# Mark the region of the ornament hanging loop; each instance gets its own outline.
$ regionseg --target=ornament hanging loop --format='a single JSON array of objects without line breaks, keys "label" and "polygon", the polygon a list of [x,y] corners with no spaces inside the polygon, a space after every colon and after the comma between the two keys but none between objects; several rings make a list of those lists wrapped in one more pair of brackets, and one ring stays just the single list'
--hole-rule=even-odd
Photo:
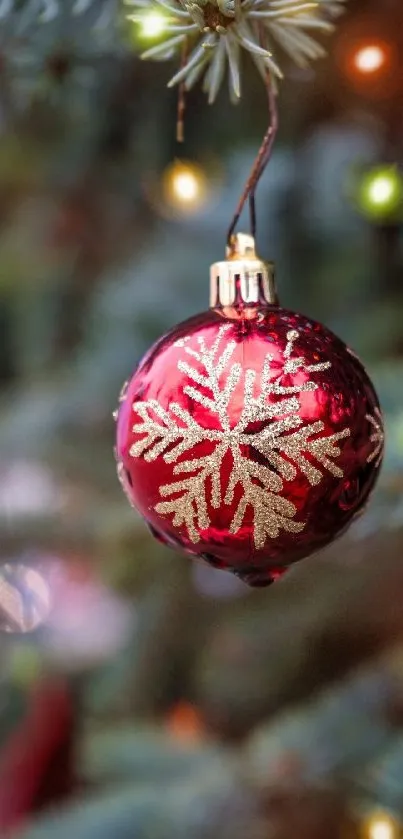
[{"label": "ornament hanging loop", "polygon": [[249,200],[250,230],[252,237],[255,238],[256,232],[256,214],[255,197],[258,184],[270,160],[278,130],[278,120],[277,97],[269,72],[267,73],[266,82],[269,116],[269,125],[253,165],[227,233],[227,246],[231,247],[235,230],[244,207],[247,200]]},{"label": "ornament hanging loop", "polygon": [[[185,138],[184,135],[184,122],[186,106],[186,89],[184,81],[182,81],[179,86],[178,92],[177,105],[176,137],[177,143],[183,143]],[[187,39],[183,43],[181,59],[181,67],[185,66],[188,56],[188,44]]]}]

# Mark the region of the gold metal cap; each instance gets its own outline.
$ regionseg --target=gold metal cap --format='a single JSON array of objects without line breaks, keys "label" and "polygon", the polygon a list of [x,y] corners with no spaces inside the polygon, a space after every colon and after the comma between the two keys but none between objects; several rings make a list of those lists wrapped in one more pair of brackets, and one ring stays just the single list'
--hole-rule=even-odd
[{"label": "gold metal cap", "polygon": [[240,233],[233,236],[227,248],[225,260],[212,265],[210,269],[210,304],[211,308],[222,307],[253,306],[269,304],[274,305],[278,304],[275,282],[274,264],[265,262],[258,257],[256,253],[254,237]]}]

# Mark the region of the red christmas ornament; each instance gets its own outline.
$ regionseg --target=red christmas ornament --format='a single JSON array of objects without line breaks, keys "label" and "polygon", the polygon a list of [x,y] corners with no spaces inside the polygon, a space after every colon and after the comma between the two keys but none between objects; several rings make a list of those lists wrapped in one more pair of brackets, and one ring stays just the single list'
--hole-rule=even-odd
[{"label": "red christmas ornament", "polygon": [[257,259],[252,238],[239,235],[226,261],[211,267],[211,310],[180,324],[152,347],[122,392],[117,418],[117,457],[119,477],[131,504],[141,512],[156,537],[221,569],[231,570],[251,585],[267,585],[284,572],[288,566],[333,541],[362,510],[377,477],[383,453],[383,426],[378,400],[370,380],[356,355],[323,325],[278,306],[271,267]]}]

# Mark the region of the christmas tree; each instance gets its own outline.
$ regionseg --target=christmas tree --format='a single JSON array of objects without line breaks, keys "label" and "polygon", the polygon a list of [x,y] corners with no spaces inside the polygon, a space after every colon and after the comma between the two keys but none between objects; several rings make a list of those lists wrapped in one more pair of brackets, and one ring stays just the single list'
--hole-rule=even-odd
[{"label": "christmas tree", "polygon": [[[269,49],[285,79],[278,79],[280,128],[272,159],[257,193],[259,250],[275,262],[282,304],[323,321],[360,354],[378,390],[386,422],[387,446],[382,474],[367,511],[339,541],[294,567],[268,589],[250,589],[230,574],[188,559],[156,542],[120,492],[113,455],[117,393],[151,343],[177,322],[208,307],[208,266],[222,257],[225,233],[266,126],[267,109],[260,54],[249,45],[239,66],[236,36],[224,60],[221,46],[186,67],[181,26],[192,27],[199,11],[175,3],[121,3],[116,0],[3,0],[0,4],[0,470],[1,569],[0,835],[32,839],[57,836],[213,839],[236,836],[393,839],[401,834],[403,821],[401,718],[403,622],[400,603],[402,536],[402,259],[401,2],[323,2],[320,20],[337,26],[331,38],[318,27],[317,4],[275,0],[249,7],[267,13]],[[170,453],[173,470],[187,452],[186,422],[173,405],[169,414],[156,417],[143,402],[135,419],[143,431],[137,454]],[[277,395],[286,404],[287,434],[277,429],[284,446],[269,475],[260,467],[261,487],[282,481],[281,460],[294,470],[298,432],[310,446],[309,427],[294,428],[299,393]],[[202,462],[196,481],[183,467],[174,474],[190,497],[184,521],[190,532],[203,508]],[[257,517],[256,540],[271,538],[273,529],[298,524],[290,508],[276,505],[277,489],[270,489],[270,518]],[[307,462],[320,475],[338,470],[337,440],[329,440],[325,462],[310,451]],[[216,16],[236,14],[230,3],[204,5],[212,46],[219,45]],[[176,141],[178,89],[166,83],[180,72],[178,86],[187,81],[183,144]],[[198,362],[183,346],[181,352],[193,403],[200,393]],[[177,497],[162,483],[162,514],[172,520]],[[379,421],[373,415],[371,429],[374,463],[380,452]],[[311,50],[314,37],[319,61],[310,68],[294,64]],[[241,94],[236,107],[228,95],[220,71],[229,67],[231,97]],[[238,374],[228,356],[228,396]],[[230,498],[231,486],[216,486],[217,497]],[[208,98],[192,74],[202,71]],[[293,337],[288,357],[301,356]],[[256,412],[266,410],[255,389]],[[173,6],[184,15],[167,22]],[[225,441],[216,434],[217,458]],[[256,452],[266,442],[255,433]],[[284,40],[281,19],[290,20]],[[298,14],[310,25],[298,28]]]}]

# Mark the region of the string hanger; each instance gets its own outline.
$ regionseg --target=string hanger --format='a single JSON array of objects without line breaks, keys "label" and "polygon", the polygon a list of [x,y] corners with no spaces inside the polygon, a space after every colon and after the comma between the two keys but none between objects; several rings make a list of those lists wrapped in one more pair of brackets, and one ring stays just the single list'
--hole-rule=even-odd
[{"label": "string hanger", "polygon": [[257,225],[256,210],[256,191],[259,183],[266,169],[271,158],[279,124],[277,102],[277,95],[269,72],[266,73],[266,87],[268,104],[269,122],[268,127],[259,150],[253,164],[249,175],[230,224],[227,235],[227,246],[230,248],[239,219],[246,203],[249,200],[250,231],[253,238],[255,238]]}]

